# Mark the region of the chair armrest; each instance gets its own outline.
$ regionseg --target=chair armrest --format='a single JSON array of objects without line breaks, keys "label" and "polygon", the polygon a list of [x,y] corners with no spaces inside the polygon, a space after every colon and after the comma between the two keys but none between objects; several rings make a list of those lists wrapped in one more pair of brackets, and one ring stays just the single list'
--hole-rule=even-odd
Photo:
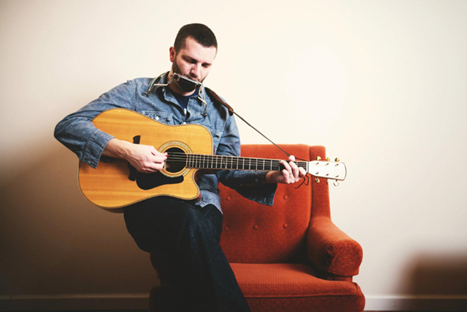
[{"label": "chair armrest", "polygon": [[311,219],[311,223],[307,235],[307,251],[308,257],[321,272],[328,273],[327,277],[333,279],[343,279],[350,278],[358,274],[360,265],[362,261],[363,253],[362,249],[359,243],[352,239],[332,223],[331,218],[320,216]]}]

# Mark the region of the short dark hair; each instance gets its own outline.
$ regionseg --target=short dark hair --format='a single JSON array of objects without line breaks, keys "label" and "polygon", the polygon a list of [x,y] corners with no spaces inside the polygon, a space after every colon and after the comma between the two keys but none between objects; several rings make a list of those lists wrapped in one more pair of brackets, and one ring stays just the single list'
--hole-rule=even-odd
[{"label": "short dark hair", "polygon": [[186,38],[191,37],[197,42],[205,47],[215,47],[217,50],[217,41],[215,35],[211,30],[211,29],[206,26],[202,24],[192,23],[194,24],[189,24],[182,27],[179,31],[176,37],[174,44],[175,51],[177,52],[185,47]]}]

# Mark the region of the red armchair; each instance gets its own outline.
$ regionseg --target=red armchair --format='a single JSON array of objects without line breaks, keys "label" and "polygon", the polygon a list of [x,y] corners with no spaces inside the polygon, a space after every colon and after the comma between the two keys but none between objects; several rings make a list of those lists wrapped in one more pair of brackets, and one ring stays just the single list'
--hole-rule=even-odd
[{"label": "red armchair", "polygon": [[[285,311],[289,312],[310,311],[342,312],[349,311],[363,311],[365,302],[364,296],[358,285],[352,282],[352,277],[358,274],[362,258],[362,250],[360,245],[336,227],[331,220],[328,186],[325,179],[321,179],[319,183],[313,177],[308,184],[296,189],[297,185],[279,185],[275,197],[274,206],[270,207],[254,203],[240,196],[234,191],[220,185],[224,215],[224,229],[221,239],[221,245],[229,261],[252,312],[269,311]],[[325,160],[325,148],[321,146],[291,145],[281,145],[283,149],[299,158],[306,160],[314,160],[319,156]],[[243,145],[242,156],[284,159],[284,154],[273,145]]]},{"label": "red armchair", "polygon": [[[326,180],[322,178],[319,183],[312,177],[308,185],[304,184],[296,190],[297,185],[278,185],[273,207],[255,203],[244,198],[231,189],[220,185],[224,215],[224,229],[221,239],[221,246],[229,261],[252,312],[269,311],[286,312],[315,311],[337,312],[364,311],[365,297],[358,285],[352,281],[352,277],[358,274],[362,258],[362,250],[360,245],[336,227],[331,220],[328,186]],[[242,145],[242,156],[284,159],[284,154],[273,145]],[[319,156],[326,159],[324,146],[282,145],[281,147],[298,158],[306,160],[314,160]],[[151,301],[157,300],[157,288],[151,292]]]}]

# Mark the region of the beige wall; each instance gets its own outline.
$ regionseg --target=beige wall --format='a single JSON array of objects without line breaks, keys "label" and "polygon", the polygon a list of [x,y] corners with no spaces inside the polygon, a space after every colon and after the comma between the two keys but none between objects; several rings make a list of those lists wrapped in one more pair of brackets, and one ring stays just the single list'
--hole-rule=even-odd
[{"label": "beige wall", "polygon": [[[60,119],[121,82],[140,76],[154,77],[169,68],[168,50],[179,27],[190,22],[204,22],[216,32],[220,46],[215,66],[206,83],[229,101],[240,114],[278,143],[325,144],[331,157],[339,156],[349,166],[348,180],[330,191],[334,222],[363,245],[364,257],[360,275],[355,278],[367,296],[367,309],[380,310],[419,308],[428,302],[458,303],[467,300],[467,229],[466,225],[467,117],[467,1],[208,1],[2,1],[0,5],[0,147],[0,309],[12,305],[18,308],[53,304],[85,308],[132,304],[143,308],[148,290],[159,282],[146,254],[138,250],[125,228],[122,215],[109,213],[96,208],[82,197],[77,185],[77,158],[52,138],[54,126]],[[263,139],[239,122],[244,143],[266,143]]]}]

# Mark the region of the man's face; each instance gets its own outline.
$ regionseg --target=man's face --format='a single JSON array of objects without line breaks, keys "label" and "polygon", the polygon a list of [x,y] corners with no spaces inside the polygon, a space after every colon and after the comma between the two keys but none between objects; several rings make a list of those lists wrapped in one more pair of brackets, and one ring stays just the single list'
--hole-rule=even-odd
[{"label": "man's face", "polygon": [[[179,73],[199,82],[203,82],[209,73],[217,52],[216,47],[205,47],[200,44],[190,37],[188,37],[185,42],[185,47],[181,49],[177,54],[173,47],[170,48],[170,60],[173,64],[170,74]],[[185,93],[184,91],[180,92],[178,83],[174,83],[178,93]]]}]

